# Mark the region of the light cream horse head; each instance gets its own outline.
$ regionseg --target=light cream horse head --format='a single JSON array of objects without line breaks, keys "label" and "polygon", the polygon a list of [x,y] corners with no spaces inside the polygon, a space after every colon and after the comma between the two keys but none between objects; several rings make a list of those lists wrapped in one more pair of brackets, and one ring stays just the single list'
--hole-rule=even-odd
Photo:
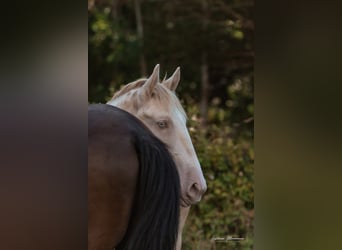
[{"label": "light cream horse head", "polygon": [[159,79],[159,65],[157,65],[152,74],[148,79],[141,79],[126,85],[118,92],[114,96],[107,104],[116,106],[129,112],[142,121],[153,133],[157,137],[166,144],[174,159],[179,173],[181,185],[181,204],[184,208],[200,201],[203,194],[207,188],[205,180],[199,162],[186,126],[186,115],[178,99],[175,94],[175,89],[177,88],[180,78],[180,71],[179,66],[169,79],[164,79],[160,84]]}]

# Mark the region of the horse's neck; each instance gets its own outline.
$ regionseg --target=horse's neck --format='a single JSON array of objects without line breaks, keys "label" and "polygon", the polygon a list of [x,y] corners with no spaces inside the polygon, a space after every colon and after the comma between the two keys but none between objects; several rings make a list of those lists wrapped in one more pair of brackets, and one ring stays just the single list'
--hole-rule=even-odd
[{"label": "horse's neck", "polygon": [[106,103],[109,105],[114,106],[123,110],[124,110],[129,113],[135,116],[137,115],[131,110],[133,109],[125,105],[124,104],[120,96],[119,98],[118,98],[116,98],[111,100]]},{"label": "horse's neck", "polygon": [[123,98],[119,97],[118,98],[112,99],[106,103],[109,105],[113,106],[123,109],[125,109],[119,106],[122,106],[122,101],[121,99]]}]

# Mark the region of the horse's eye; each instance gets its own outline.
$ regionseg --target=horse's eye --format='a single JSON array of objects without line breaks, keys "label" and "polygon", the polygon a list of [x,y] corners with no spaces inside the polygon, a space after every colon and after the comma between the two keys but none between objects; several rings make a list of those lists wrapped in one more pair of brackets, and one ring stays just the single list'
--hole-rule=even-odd
[{"label": "horse's eye", "polygon": [[167,121],[163,120],[159,121],[158,120],[157,125],[160,126],[158,127],[162,129],[167,128]]}]

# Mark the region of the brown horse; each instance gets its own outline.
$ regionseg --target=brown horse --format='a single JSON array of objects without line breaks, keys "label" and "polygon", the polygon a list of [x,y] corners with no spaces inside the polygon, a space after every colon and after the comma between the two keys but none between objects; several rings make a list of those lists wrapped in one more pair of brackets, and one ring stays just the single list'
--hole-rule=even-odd
[{"label": "brown horse", "polygon": [[89,105],[88,114],[89,119],[88,144],[88,250],[110,250],[114,249],[137,250],[174,250],[178,233],[180,199],[180,183],[177,168],[166,146],[157,138],[136,118],[130,114],[118,108],[103,104]]},{"label": "brown horse", "polygon": [[181,235],[184,224],[189,211],[190,205],[199,202],[207,187],[199,162],[186,126],[186,116],[184,110],[175,94],[175,91],[179,83],[180,77],[180,71],[179,67],[170,78],[159,82],[159,65],[157,65],[152,74],[148,79],[140,79],[126,85],[118,92],[114,96],[108,103],[109,104],[125,110],[132,114],[144,123],[152,132],[157,137],[166,144],[176,163],[180,178],[181,186],[181,214],[178,239],[177,244],[177,249],[181,249]]}]

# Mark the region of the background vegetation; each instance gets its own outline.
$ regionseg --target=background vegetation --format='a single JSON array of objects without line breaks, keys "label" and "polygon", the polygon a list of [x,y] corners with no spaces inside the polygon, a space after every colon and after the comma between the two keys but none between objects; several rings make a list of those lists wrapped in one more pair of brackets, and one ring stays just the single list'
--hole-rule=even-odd
[{"label": "background vegetation", "polygon": [[[181,82],[177,90],[189,117],[189,129],[208,184],[208,190],[200,203],[192,207],[184,233],[183,249],[252,249],[253,242],[254,194],[253,186],[254,182],[253,167],[254,156],[253,137],[253,62],[254,58],[253,41],[254,32],[253,11],[254,2],[249,0],[88,0],[89,28],[89,102],[106,102],[120,86],[150,73],[157,62],[161,64],[161,73],[171,75],[177,66],[181,66]],[[209,240],[213,237],[227,237],[227,235],[246,238],[240,243],[214,243]]]}]

